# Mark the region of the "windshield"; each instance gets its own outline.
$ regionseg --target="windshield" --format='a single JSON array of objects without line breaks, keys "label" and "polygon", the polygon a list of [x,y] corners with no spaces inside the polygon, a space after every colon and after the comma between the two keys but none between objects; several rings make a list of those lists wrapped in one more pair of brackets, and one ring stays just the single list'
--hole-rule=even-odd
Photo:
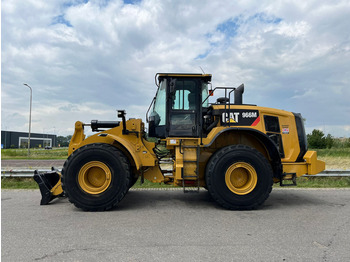
[{"label": "windshield", "polygon": [[202,105],[202,107],[208,107],[209,105],[209,98],[207,99],[205,98],[207,98],[209,93],[208,88],[208,83],[203,83],[202,86],[202,102],[206,99],[206,100]]},{"label": "windshield", "polygon": [[166,112],[166,79],[164,79],[160,84],[159,88],[157,92],[156,99],[154,104],[153,111],[155,114],[159,116],[160,120],[159,124],[156,125],[164,125],[166,124],[165,120]]}]

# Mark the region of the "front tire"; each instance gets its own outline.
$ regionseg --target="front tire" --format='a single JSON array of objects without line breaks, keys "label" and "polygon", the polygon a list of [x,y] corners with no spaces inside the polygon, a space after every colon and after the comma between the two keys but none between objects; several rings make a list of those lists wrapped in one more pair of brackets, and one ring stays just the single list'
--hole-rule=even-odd
[{"label": "front tire", "polygon": [[62,171],[62,187],[68,198],[76,207],[81,208],[86,211],[103,211],[113,209],[123,199],[129,188],[131,173],[130,165],[127,158],[120,150],[109,144],[96,143],[84,146],[78,149],[69,156],[64,165]]},{"label": "front tire", "polygon": [[226,209],[239,210],[247,210],[254,209],[261,205],[268,197],[272,189],[273,179],[273,174],[271,166],[267,159],[261,153],[255,149],[244,145],[233,145],[222,148],[213,155],[208,162],[206,170],[206,184],[210,194],[215,201]]}]

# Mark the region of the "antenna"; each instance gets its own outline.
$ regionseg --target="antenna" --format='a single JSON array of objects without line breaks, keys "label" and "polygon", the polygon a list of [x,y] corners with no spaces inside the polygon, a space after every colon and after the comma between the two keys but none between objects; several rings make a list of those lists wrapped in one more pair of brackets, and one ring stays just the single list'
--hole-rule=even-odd
[{"label": "antenna", "polygon": [[201,70],[203,73],[204,75],[205,73],[201,66],[199,66]]}]

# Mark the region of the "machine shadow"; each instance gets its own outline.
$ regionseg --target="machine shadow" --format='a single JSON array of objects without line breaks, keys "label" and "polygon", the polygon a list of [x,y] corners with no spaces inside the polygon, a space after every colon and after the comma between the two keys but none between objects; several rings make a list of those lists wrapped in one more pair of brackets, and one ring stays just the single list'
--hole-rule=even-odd
[{"label": "machine shadow", "polygon": [[172,209],[170,208],[198,209],[200,208],[213,209],[221,209],[211,197],[207,191],[201,191],[198,193],[184,193],[180,190],[130,190],[115,210],[116,211],[143,209],[155,209],[159,207]]},{"label": "machine shadow", "polygon": [[[159,207],[173,209],[173,208],[182,209],[187,209],[191,210],[196,209],[213,209],[225,211],[227,210],[217,204],[211,197],[208,191],[201,191],[198,193],[184,193],[180,190],[131,190],[125,197],[114,211],[134,210],[141,209],[155,209]],[[265,210],[282,210],[297,206],[303,208],[310,206],[319,206],[327,204],[324,199],[320,199],[313,195],[307,190],[273,190],[268,198],[263,205],[256,209],[254,211]]]}]

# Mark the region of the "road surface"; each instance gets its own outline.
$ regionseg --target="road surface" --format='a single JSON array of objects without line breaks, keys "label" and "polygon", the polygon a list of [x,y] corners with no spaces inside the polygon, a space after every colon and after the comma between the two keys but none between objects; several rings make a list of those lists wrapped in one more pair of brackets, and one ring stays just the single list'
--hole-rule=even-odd
[{"label": "road surface", "polygon": [[38,190],[2,190],[2,261],[173,261],[177,262],[182,261],[350,261],[350,189],[274,189],[270,197],[259,210],[249,211],[229,211],[218,207],[205,190],[195,194],[185,194],[181,191],[147,190],[131,190],[116,209],[109,212],[84,212],[76,208],[65,199],[55,201],[48,206],[39,206],[40,194]]},{"label": "road surface", "polygon": [[50,160],[19,160],[15,159],[17,160],[1,160],[1,168],[2,170],[21,169],[45,169],[49,170],[52,166],[56,168],[61,169],[65,161],[65,159],[55,160],[56,159]]}]

